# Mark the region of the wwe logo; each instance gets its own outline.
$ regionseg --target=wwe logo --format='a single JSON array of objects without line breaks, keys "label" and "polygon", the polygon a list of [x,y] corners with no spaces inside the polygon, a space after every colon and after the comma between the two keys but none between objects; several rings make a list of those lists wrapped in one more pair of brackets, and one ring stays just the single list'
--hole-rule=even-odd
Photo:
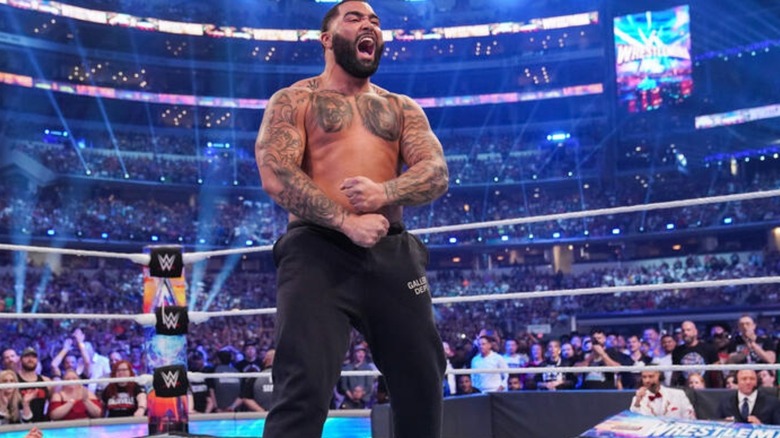
[{"label": "wwe logo", "polygon": [[162,376],[166,388],[171,388],[177,386],[179,378],[179,371],[160,372]]},{"label": "wwe logo", "polygon": [[179,319],[180,313],[176,312],[170,313],[165,314],[165,307],[162,307],[161,312],[164,326],[168,329],[172,330],[178,326]]},{"label": "wwe logo", "polygon": [[175,254],[163,254],[158,256],[158,260],[160,264],[162,270],[167,271],[171,271],[174,265],[176,258]]}]

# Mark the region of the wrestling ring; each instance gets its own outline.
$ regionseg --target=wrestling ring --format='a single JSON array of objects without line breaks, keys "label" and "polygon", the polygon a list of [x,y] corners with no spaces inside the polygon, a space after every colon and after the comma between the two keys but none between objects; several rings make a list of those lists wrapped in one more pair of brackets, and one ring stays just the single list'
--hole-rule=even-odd
[{"label": "wrestling ring", "polygon": [[[774,284],[780,283],[780,276],[766,276],[718,280],[541,291],[513,292],[467,296],[432,297],[433,306],[485,301],[521,300],[621,293],[654,292],[682,289],[695,289]],[[780,195],[780,189],[757,192],[583,211],[413,230],[410,233],[420,235],[600,216],[770,198]],[[33,424],[43,431],[43,437],[95,436],[132,437],[148,435],[147,420],[143,418],[123,418],[59,421]],[[266,413],[237,412],[238,413],[189,414],[189,433],[196,435],[223,436],[259,436]],[[377,435],[376,424],[372,435],[372,412],[368,410],[330,410],[323,437],[344,437],[367,438]],[[0,319],[13,320],[130,320],[143,326],[154,326],[155,314],[66,314],[44,313],[0,313]],[[120,259],[126,259],[143,266],[149,266],[150,257],[148,253],[135,254],[4,244],[0,244],[0,250],[6,251]],[[641,372],[643,367],[634,366],[603,367],[552,367],[522,368],[522,374],[554,373],[618,372]],[[189,311],[190,324],[199,324],[214,318],[228,318],[240,316],[274,315],[276,308],[262,308],[209,312]],[[183,263],[187,265],[215,257],[269,251],[273,246],[264,246],[189,253],[183,253]],[[133,381],[145,387],[152,385],[153,375],[145,374],[129,378],[106,378],[71,381],[71,384],[103,384]],[[747,365],[721,364],[706,366],[707,370],[734,371],[742,369],[763,370],[778,370],[778,364],[753,364]],[[31,427],[31,423],[0,426],[0,437],[23,437]],[[0,389],[9,388],[55,387],[63,385],[62,381],[0,384]],[[670,365],[652,367],[659,371],[697,371],[702,369],[702,365]],[[255,373],[221,373],[220,378],[246,378],[269,376],[268,372]],[[342,376],[380,376],[377,371],[344,371]],[[519,372],[517,368],[479,370],[479,374]],[[188,372],[189,380],[213,377],[213,374]],[[473,374],[472,369],[452,369],[447,374]],[[344,430],[342,421],[350,421],[353,425]]]}]

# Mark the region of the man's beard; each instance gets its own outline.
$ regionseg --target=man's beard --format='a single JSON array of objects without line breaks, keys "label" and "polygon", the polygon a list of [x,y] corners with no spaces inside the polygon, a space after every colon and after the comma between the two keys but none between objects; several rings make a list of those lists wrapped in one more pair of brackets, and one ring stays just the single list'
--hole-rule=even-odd
[{"label": "man's beard", "polygon": [[374,50],[374,58],[370,63],[365,64],[358,59],[356,44],[334,33],[333,38],[333,48],[335,60],[346,72],[355,77],[363,79],[368,78],[374,74],[378,68],[384,48],[384,44],[376,46]]},{"label": "man's beard", "polygon": [[29,366],[23,362],[22,364],[22,368],[24,371],[31,372],[36,370],[37,368],[37,363],[31,367],[27,367]]}]

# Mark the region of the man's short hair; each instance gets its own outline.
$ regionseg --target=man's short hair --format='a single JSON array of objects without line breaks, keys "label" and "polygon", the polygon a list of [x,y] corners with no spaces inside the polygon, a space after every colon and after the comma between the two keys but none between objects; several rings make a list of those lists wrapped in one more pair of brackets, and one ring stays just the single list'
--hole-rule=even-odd
[{"label": "man's short hair", "polygon": [[359,1],[364,3],[368,3],[367,0],[342,0],[331,8],[328,11],[323,18],[321,26],[321,32],[323,33],[328,31],[331,23],[333,19],[337,16],[339,12],[339,8],[342,4],[355,1]]}]

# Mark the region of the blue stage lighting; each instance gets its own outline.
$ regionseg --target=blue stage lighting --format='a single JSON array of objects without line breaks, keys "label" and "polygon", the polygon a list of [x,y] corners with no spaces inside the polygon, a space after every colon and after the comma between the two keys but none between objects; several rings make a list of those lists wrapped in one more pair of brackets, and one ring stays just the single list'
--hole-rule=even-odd
[{"label": "blue stage lighting", "polygon": [[155,242],[159,241],[159,239],[157,235],[152,235],[151,238],[152,241]]},{"label": "blue stage lighting", "polygon": [[450,237],[449,239],[449,243],[453,244],[457,243],[457,238],[455,237]]},{"label": "blue stage lighting", "polygon": [[571,134],[563,132],[555,132],[553,133],[552,133],[547,136],[547,140],[551,142],[561,142],[571,138]]},{"label": "blue stage lighting", "polygon": [[557,239],[561,237],[561,233],[559,232],[554,232],[552,236],[553,236],[553,238]]},{"label": "blue stage lighting", "polygon": [[733,218],[729,217],[727,217],[723,219],[723,223],[728,225],[733,223]]},{"label": "blue stage lighting", "polygon": [[246,240],[246,246],[252,246],[254,242],[250,239],[251,240]]},{"label": "blue stage lighting", "polygon": [[507,241],[509,240],[509,236],[505,235],[503,235],[502,237],[501,235],[501,240],[503,241]]},{"label": "blue stage lighting", "polygon": [[614,235],[618,235],[622,232],[621,231],[619,228],[613,228],[612,230],[612,234]]},{"label": "blue stage lighting", "polygon": [[666,225],[666,229],[669,230],[673,230],[675,229],[675,225],[673,223],[669,223]]},{"label": "blue stage lighting", "polygon": [[55,235],[55,231],[54,229],[51,229],[47,230],[47,235],[49,236],[53,236]]},{"label": "blue stage lighting", "polygon": [[104,239],[108,239],[109,236],[108,233],[104,232],[102,233],[101,234],[101,238]]}]

